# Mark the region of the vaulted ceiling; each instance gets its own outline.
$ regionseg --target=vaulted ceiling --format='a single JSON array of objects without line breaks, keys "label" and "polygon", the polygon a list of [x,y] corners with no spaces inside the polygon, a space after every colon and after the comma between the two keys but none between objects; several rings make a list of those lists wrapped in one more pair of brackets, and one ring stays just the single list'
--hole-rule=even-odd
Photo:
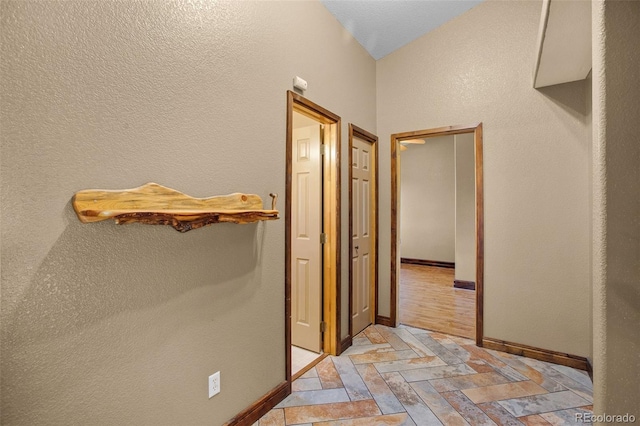
[{"label": "vaulted ceiling", "polygon": [[376,60],[380,59],[392,52],[479,4],[483,0],[321,0],[324,5],[337,19]]}]

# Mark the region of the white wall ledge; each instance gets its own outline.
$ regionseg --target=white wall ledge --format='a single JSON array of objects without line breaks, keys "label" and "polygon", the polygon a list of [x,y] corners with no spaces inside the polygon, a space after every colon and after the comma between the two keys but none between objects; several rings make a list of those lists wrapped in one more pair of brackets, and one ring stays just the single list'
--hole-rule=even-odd
[{"label": "white wall ledge", "polygon": [[585,79],[588,75],[591,68],[591,2],[587,0],[544,0],[543,2],[537,48],[537,59],[534,71],[534,88],[538,88]]}]

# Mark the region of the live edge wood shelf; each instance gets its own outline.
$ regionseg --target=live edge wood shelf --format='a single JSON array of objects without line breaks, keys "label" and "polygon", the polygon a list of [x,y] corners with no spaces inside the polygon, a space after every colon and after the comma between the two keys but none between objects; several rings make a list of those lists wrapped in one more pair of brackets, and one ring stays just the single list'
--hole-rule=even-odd
[{"label": "live edge wood shelf", "polygon": [[272,210],[264,210],[262,200],[258,195],[237,193],[206,198],[195,198],[155,183],[148,183],[140,187],[126,190],[85,190],[77,192],[73,199],[73,207],[80,221],[86,223],[114,219],[117,224],[140,223],[158,225],[169,225],[180,232],[185,232],[215,223],[226,222],[243,224],[266,220],[279,220],[278,212],[275,208],[277,195],[272,193]]}]

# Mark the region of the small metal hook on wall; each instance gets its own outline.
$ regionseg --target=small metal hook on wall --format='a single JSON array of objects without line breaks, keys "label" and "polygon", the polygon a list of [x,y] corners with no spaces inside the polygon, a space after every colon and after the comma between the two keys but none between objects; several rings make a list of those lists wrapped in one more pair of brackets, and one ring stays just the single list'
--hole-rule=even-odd
[{"label": "small metal hook on wall", "polygon": [[276,210],[276,204],[278,196],[278,194],[276,193],[271,193],[269,194],[272,198],[272,206],[271,210]]}]

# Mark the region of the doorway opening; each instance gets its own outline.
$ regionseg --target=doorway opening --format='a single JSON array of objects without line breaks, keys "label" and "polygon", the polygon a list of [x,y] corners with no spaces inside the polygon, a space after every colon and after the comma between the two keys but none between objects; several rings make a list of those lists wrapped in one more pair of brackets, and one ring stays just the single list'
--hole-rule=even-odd
[{"label": "doorway opening", "polygon": [[[391,323],[395,325],[406,319],[399,310],[403,308],[402,302],[407,310],[413,305],[434,321],[420,327],[475,339],[477,345],[482,346],[483,290],[484,262],[482,128],[482,123],[470,126],[454,126],[401,133],[391,135],[391,178],[392,182],[391,201]],[[421,196],[421,180],[409,175],[403,175],[402,159],[406,159],[409,166],[408,156],[417,154],[419,149],[428,146],[430,151],[421,153],[432,156],[439,150],[446,154],[448,171],[438,170],[441,165],[433,163],[431,172],[433,176],[447,174],[447,178],[434,185],[428,199],[421,202],[412,198]],[[449,299],[439,305],[430,300],[419,301],[426,293],[425,286],[430,286],[432,296],[459,297],[458,301]],[[468,327],[463,326],[457,331],[452,327],[456,322],[447,320],[446,315],[452,316],[461,315],[471,316]],[[414,238],[418,233],[414,228],[403,234],[404,225],[430,230],[429,237]],[[445,207],[438,205],[434,193],[448,191]],[[403,209],[406,205],[416,210],[412,216],[403,216]],[[455,172],[455,165],[458,160],[462,166],[466,160],[468,167]],[[401,277],[407,297],[400,295]],[[404,191],[402,184],[413,187],[414,192]],[[448,311],[437,311],[439,306],[446,306]],[[433,257],[443,257],[429,259],[426,253],[435,253]],[[427,221],[435,222],[425,226]]]},{"label": "doorway opening", "polygon": [[349,195],[349,234],[350,238],[349,257],[349,338],[353,337],[375,321],[377,310],[378,267],[378,137],[352,124],[349,124]]},{"label": "doorway opening", "polygon": [[291,382],[329,354],[337,354],[340,332],[340,254],[340,170],[340,117],[299,95],[288,90],[287,95],[287,124],[285,234],[286,241],[285,264],[285,322],[286,376],[290,392]]}]

